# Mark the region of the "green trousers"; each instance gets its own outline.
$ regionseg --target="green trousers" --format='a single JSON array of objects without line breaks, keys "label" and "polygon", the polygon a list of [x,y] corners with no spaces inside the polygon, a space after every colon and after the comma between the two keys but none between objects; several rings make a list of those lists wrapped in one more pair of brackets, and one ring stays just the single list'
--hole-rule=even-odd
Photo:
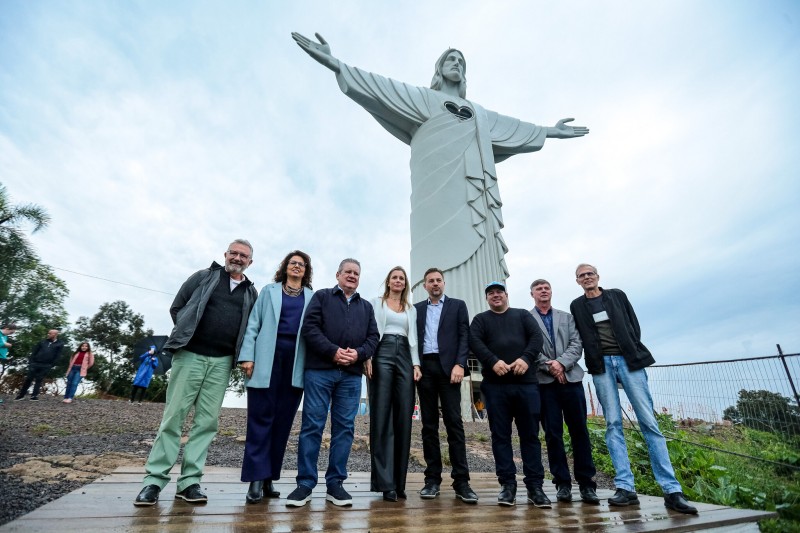
[{"label": "green trousers", "polygon": [[177,490],[181,491],[193,484],[200,482],[209,447],[218,430],[219,415],[225,392],[229,383],[232,367],[232,356],[220,357],[208,357],[185,350],[179,350],[174,356],[167,392],[167,401],[160,426],[145,467],[147,473],[142,486],[156,485],[163,489],[170,480],[169,472],[175,463],[179,453],[182,428],[190,410],[194,408],[193,422],[184,450]]}]

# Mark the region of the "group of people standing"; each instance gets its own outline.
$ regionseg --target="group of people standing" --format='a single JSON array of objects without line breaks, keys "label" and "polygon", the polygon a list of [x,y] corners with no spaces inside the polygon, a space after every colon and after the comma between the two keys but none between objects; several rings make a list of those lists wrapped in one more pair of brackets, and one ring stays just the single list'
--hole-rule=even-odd
[{"label": "group of people standing", "polygon": [[209,445],[216,433],[220,408],[232,368],[238,364],[245,373],[248,405],[247,433],[241,479],[250,483],[245,497],[248,504],[281,496],[272,482],[279,480],[295,412],[304,401],[298,447],[296,488],[287,496],[286,506],[301,507],[310,501],[319,477],[317,467],[325,426],[330,412],[330,439],[325,499],[338,507],[352,505],[352,498],[344,487],[364,373],[368,378],[370,414],[371,488],[390,502],[407,499],[406,480],[416,384],[421,413],[426,485],[419,491],[421,499],[434,499],[440,494],[443,470],[439,433],[439,407],[446,430],[455,498],[473,505],[480,499],[471,487],[461,412],[461,383],[467,371],[467,358],[471,350],[483,365],[482,389],[486,402],[500,492],[497,501],[501,505],[515,505],[517,484],[511,437],[512,423],[517,425],[528,501],[541,509],[552,505],[543,488],[544,477],[538,433],[540,421],[545,429],[548,455],[559,501],[572,501],[571,480],[562,435],[565,421],[571,437],[581,501],[598,504],[579,362],[583,347],[608,421],[607,442],[617,473],[617,490],[609,505],[638,504],[624,442],[616,383],[645,389],[633,402],[648,444],[657,480],[665,490],[665,506],[681,512],[698,512],[684,499],[669,462],[664,439],[654,422],[644,367],[649,364],[633,310],[620,290],[605,291],[589,282],[599,280],[594,266],[579,265],[577,279],[587,293],[572,304],[573,315],[550,308],[550,283],[541,279],[530,286],[536,305],[531,311],[509,307],[505,284],[494,281],[484,287],[489,310],[476,315],[471,322],[465,302],[445,296],[444,272],[430,267],[422,280],[428,299],[411,306],[409,302],[410,283],[403,267],[395,267],[386,275],[383,294],[368,302],[357,293],[362,265],[352,257],[340,261],[334,287],[312,292],[312,261],[304,251],[290,251],[281,262],[272,281],[258,293],[243,272],[253,262],[253,247],[241,238],[228,245],[223,266],[216,263],[192,275],[182,286],[170,309],[175,326],[164,348],[175,351],[164,416],[146,464],[147,474],[134,505],[153,506],[170,479],[169,472],[178,457],[182,426],[191,407],[196,411],[183,455],[176,497],[191,503],[205,503],[208,497],[199,485]]},{"label": "group of people standing", "polygon": [[[49,329],[46,338],[35,345],[29,358],[25,379],[15,398],[18,401],[25,398],[32,384],[33,389],[29,400],[37,401],[44,380],[52,368],[57,362],[65,346],[63,341],[58,338],[60,331],[56,329]],[[79,385],[96,361],[89,342],[82,342],[70,358],[65,376],[66,382],[63,403],[72,403]]]}]

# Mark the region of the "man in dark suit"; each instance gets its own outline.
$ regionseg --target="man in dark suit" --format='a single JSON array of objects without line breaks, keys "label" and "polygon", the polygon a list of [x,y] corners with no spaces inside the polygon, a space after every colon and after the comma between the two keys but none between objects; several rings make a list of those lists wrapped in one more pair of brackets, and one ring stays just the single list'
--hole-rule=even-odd
[{"label": "man in dark suit", "polygon": [[422,377],[417,385],[419,394],[422,425],[422,436],[424,456],[426,462],[425,485],[419,495],[424,499],[434,499],[439,493],[442,480],[442,462],[439,435],[439,402],[441,401],[442,416],[446,427],[455,496],[466,503],[476,504],[479,498],[469,484],[469,474],[466,456],[465,437],[461,415],[461,385],[467,364],[469,333],[469,317],[465,302],[454,298],[446,298],[444,294],[445,283],[442,271],[437,268],[430,268],[425,273],[423,286],[430,296],[427,300],[416,304],[419,354],[422,365]]}]

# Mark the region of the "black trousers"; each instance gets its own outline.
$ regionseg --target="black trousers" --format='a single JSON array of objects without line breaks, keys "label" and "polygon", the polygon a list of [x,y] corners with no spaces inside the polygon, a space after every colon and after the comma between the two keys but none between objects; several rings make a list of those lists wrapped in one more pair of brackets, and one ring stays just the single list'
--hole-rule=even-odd
[{"label": "black trousers", "polygon": [[294,344],[290,347],[281,347],[279,343],[274,356],[270,386],[266,388],[247,388],[247,431],[241,477],[242,482],[279,480],[286,449],[294,419],[302,398],[303,390],[292,386],[292,376],[295,354]]},{"label": "black trousers", "polygon": [[441,365],[438,354],[424,354],[421,362],[422,377],[417,386],[420,402],[423,450],[426,464],[425,475],[425,482],[441,484],[443,467],[440,447],[439,426],[439,404],[441,400],[442,416],[447,434],[449,456],[452,467],[451,476],[455,486],[469,481],[469,472],[466,455],[465,437],[461,413],[461,384],[450,384],[450,375],[446,374]]},{"label": "black trousers", "polygon": [[53,365],[44,365],[33,363],[29,363],[26,378],[19,394],[26,395],[32,382],[34,385],[32,393],[32,397],[37,397],[44,379]]},{"label": "black trousers", "polygon": [[541,445],[538,437],[540,409],[540,397],[537,383],[494,383],[483,381],[481,388],[486,399],[492,442],[492,449],[496,465],[496,474],[501,485],[517,485],[516,478],[517,469],[513,458],[512,435],[512,420],[516,425],[520,443],[520,450],[523,464],[524,482],[527,489],[539,488],[543,486],[544,470],[541,458]]},{"label": "black trousers", "polygon": [[408,464],[410,452],[411,429],[414,406],[414,392],[413,367],[407,338],[403,336],[384,334],[372,359],[372,377],[369,389],[370,407],[371,490],[381,492],[390,490],[405,491]]},{"label": "black trousers", "polygon": [[140,403],[143,400],[147,389],[147,387],[137,386],[139,385],[132,385],[132,391],[130,399],[130,403],[136,401],[136,396],[138,395]]},{"label": "black trousers", "polygon": [[571,486],[570,473],[563,440],[563,425],[566,421],[574,456],[574,476],[580,487],[597,488],[592,478],[597,474],[592,457],[591,444],[587,427],[586,403],[584,390],[581,383],[560,384],[555,382],[539,386],[542,408],[542,424],[545,430],[545,437],[550,470],[553,477],[553,482],[556,486],[565,485]]}]

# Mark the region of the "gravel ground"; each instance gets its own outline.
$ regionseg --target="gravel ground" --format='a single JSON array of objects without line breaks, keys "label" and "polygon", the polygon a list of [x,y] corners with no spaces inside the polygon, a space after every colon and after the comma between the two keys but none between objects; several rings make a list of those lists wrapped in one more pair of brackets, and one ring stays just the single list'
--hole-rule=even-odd
[{"label": "gravel ground", "polygon": [[[69,405],[61,403],[61,397],[40,395],[40,401],[14,401],[12,396],[5,396],[0,410],[0,526],[76,489],[123,464],[144,464],[162,415],[164,405],[151,403],[131,404],[122,400],[77,400]],[[246,409],[225,409],[221,411],[219,431],[209,450],[207,465],[237,468],[241,466],[246,425]],[[494,472],[488,425],[480,421],[465,424],[469,469],[474,472]],[[367,416],[357,416],[355,440],[348,464],[349,471],[370,471],[370,462],[368,445],[369,425]],[[414,422],[409,472],[423,472],[424,468],[419,422]],[[283,467],[295,470],[300,416],[296,416]],[[612,480],[599,474],[597,480],[599,488],[613,488]],[[327,468],[327,453],[320,455],[320,472]],[[442,442],[447,442],[443,423],[440,427]],[[514,457],[519,458],[518,447]],[[543,460],[547,469],[545,453]]]}]

